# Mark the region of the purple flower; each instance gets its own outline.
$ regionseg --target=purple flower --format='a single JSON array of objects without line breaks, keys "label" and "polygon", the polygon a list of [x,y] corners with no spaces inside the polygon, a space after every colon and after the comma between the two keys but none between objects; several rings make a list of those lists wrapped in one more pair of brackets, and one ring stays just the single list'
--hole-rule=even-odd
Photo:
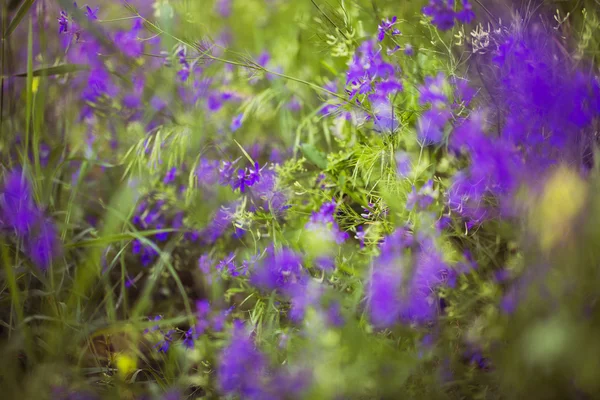
[{"label": "purple flower", "polygon": [[209,160],[205,158],[201,158],[198,166],[196,170],[196,176],[200,185],[205,186],[210,186],[216,183],[219,179],[219,169],[217,161]]},{"label": "purple flower", "polygon": [[443,108],[434,107],[421,115],[418,120],[417,134],[419,142],[425,145],[439,144],[444,139],[444,127],[452,117],[452,113],[448,110]]},{"label": "purple flower", "polygon": [[163,353],[167,353],[173,340],[172,336],[174,332],[173,330],[169,330],[165,335],[164,333],[163,339],[154,346],[159,352]]},{"label": "purple flower", "polygon": [[331,303],[326,312],[327,320],[330,325],[334,327],[342,327],[345,321],[343,317],[341,311],[341,307],[338,301]]},{"label": "purple flower", "polygon": [[404,152],[398,152],[395,156],[396,166],[396,170],[399,177],[406,178],[410,174],[412,167],[411,159],[408,153]]},{"label": "purple flower", "polygon": [[230,130],[233,132],[237,131],[241,126],[242,124],[243,117],[243,113],[240,113],[240,114],[234,117],[230,125]]},{"label": "purple flower", "polygon": [[391,31],[391,35],[394,36],[400,35],[402,33],[397,29],[392,27],[396,24],[397,20],[397,17],[395,16],[393,17],[392,17],[391,21],[386,19],[382,20],[378,27],[378,41],[382,42],[385,37],[386,33]]},{"label": "purple flower", "polygon": [[433,181],[429,180],[417,193],[414,185],[412,188],[412,192],[408,195],[406,207],[409,211],[413,209],[416,205],[418,210],[425,210],[428,206],[432,204],[435,199],[433,196]]},{"label": "purple flower", "polygon": [[163,181],[163,182],[165,185],[170,183],[174,181],[177,175],[177,167],[172,167],[167,173],[164,178]]},{"label": "purple flower", "polygon": [[228,18],[231,14],[232,4],[232,0],[217,0],[216,4],[215,4],[217,11],[221,17],[226,18]]},{"label": "purple flower", "polygon": [[69,20],[68,15],[65,11],[61,11],[58,19],[59,25],[59,34],[65,33],[69,33]]},{"label": "purple flower", "polygon": [[4,180],[4,188],[0,199],[1,213],[0,215],[5,224],[13,228],[19,236],[23,236],[27,235],[32,227],[40,219],[40,213],[34,203],[33,199],[33,195],[29,181],[20,170],[16,169],[6,174]]},{"label": "purple flower", "polygon": [[281,290],[285,293],[290,291],[295,286],[300,284],[303,285],[308,277],[302,266],[302,257],[291,249],[285,247],[280,250],[276,250],[272,245],[267,248],[265,257],[257,263],[250,277],[250,282],[257,287],[265,291]]},{"label": "purple flower", "polygon": [[29,255],[34,263],[42,270],[46,270],[51,265],[52,261],[62,253],[62,245],[53,223],[50,220],[44,219],[36,226],[35,232],[29,237],[27,246]]},{"label": "purple flower", "polygon": [[229,343],[223,350],[219,358],[220,362],[217,368],[217,378],[220,390],[226,395],[238,396],[245,399],[253,400],[264,399],[263,395],[264,391],[263,386],[267,364],[266,358],[256,347],[253,341],[247,332],[242,322],[236,321],[233,328],[232,336]]},{"label": "purple flower", "polygon": [[368,309],[373,325],[379,328],[390,327],[398,322],[422,324],[433,320],[438,312],[437,296],[434,289],[445,283],[447,276],[451,270],[443,261],[440,254],[435,248],[431,239],[425,238],[418,244],[417,252],[414,258],[415,262],[412,269],[408,269],[404,263],[404,249],[411,245],[412,240],[407,240],[406,231],[401,229],[387,238],[381,249],[381,254],[375,261],[368,281],[367,292]]},{"label": "purple flower", "polygon": [[462,0],[462,10],[458,12],[454,12],[454,0],[430,0],[428,5],[422,9],[423,14],[432,18],[432,22],[439,30],[450,30],[455,24],[455,19],[456,19],[463,23],[469,23],[475,16],[468,0]]},{"label": "purple flower", "polygon": [[185,347],[189,349],[193,349],[195,340],[197,340],[200,335],[196,330],[195,328],[191,327],[184,334],[184,339],[183,337],[182,343]]},{"label": "purple flower", "polygon": [[231,162],[229,161],[222,161],[221,166],[218,171],[219,171],[219,184],[224,186],[226,185],[230,185],[234,178],[235,168],[235,164],[240,160],[238,159]]},{"label": "purple flower", "polygon": [[377,81],[387,80],[393,77],[395,72],[394,67],[390,64],[383,61],[380,50],[376,50],[374,41],[369,40],[364,42],[357,50],[351,62],[347,73],[346,86],[349,86],[348,93],[351,100],[357,95],[371,93],[373,84]]}]

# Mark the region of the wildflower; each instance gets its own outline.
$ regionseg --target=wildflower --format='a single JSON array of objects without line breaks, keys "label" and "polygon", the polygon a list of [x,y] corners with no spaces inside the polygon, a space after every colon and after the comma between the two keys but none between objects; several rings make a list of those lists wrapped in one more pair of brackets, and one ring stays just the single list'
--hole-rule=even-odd
[{"label": "wildflower", "polygon": [[218,181],[219,177],[218,172],[218,162],[216,161],[209,160],[204,157],[200,159],[200,162],[196,170],[196,176],[200,185],[209,186],[214,184]]},{"label": "wildflower", "polygon": [[341,306],[339,302],[335,301],[330,304],[326,311],[327,322],[334,327],[341,327],[344,325],[345,321],[342,314],[341,310]]},{"label": "wildflower", "polygon": [[168,332],[164,334],[163,339],[154,346],[154,347],[158,349],[159,352],[163,353],[167,353],[173,340],[173,335],[174,331],[173,330],[169,330]]},{"label": "wildflower", "polygon": [[117,48],[125,55],[129,57],[136,58],[142,56],[144,51],[144,43],[139,38],[141,30],[142,32],[143,26],[142,19],[136,18],[133,23],[129,31],[117,31],[114,36],[114,42]]},{"label": "wildflower", "polygon": [[426,209],[434,200],[433,181],[429,180],[417,193],[413,185],[412,191],[408,197],[406,206],[408,210],[412,210],[416,204],[420,210]]},{"label": "wildflower", "polygon": [[59,15],[58,21],[59,23],[59,34],[65,33],[69,33],[69,19],[68,15],[65,11],[61,11]]},{"label": "wildflower", "polygon": [[347,73],[346,86],[349,86],[348,93],[351,100],[358,94],[365,94],[371,92],[375,81],[391,79],[395,72],[394,67],[390,64],[383,61],[380,51],[375,49],[375,41],[365,41],[357,50],[349,66]]},{"label": "wildflower", "polygon": [[163,182],[165,185],[170,183],[174,181],[176,177],[177,173],[177,167],[172,167],[167,173],[164,178],[163,181]]},{"label": "wildflower", "polygon": [[0,215],[6,224],[14,229],[17,235],[24,236],[28,234],[31,228],[39,220],[39,212],[33,201],[33,195],[29,181],[20,170],[15,169],[7,174],[4,179],[4,185],[0,204],[2,213]]},{"label": "wildflower", "polygon": [[337,205],[333,199],[332,201],[323,204],[318,212],[313,212],[309,221],[305,227],[307,230],[321,233],[324,238],[330,238],[334,241],[339,244],[343,243],[349,236],[346,232],[341,231],[334,217]]},{"label": "wildflower", "polygon": [[392,17],[391,21],[386,19],[382,20],[378,27],[378,41],[382,42],[385,37],[386,33],[390,32],[392,36],[396,36],[401,34],[401,32],[397,29],[392,27],[396,24],[397,20],[397,17],[395,16],[393,17]]},{"label": "wildflower", "polygon": [[219,174],[219,184],[224,185],[228,185],[232,182],[235,171],[235,165],[239,159],[237,159],[231,162],[229,161],[222,161],[221,166],[218,170]]},{"label": "wildflower", "polygon": [[234,395],[251,400],[263,398],[263,385],[262,385],[267,364],[265,357],[256,347],[241,321],[235,321],[233,328],[232,336],[229,343],[223,350],[219,358],[220,362],[217,368],[217,378],[220,390],[226,395]]},{"label": "wildflower", "polygon": [[217,0],[216,5],[217,12],[218,12],[220,16],[224,18],[228,18],[231,14],[232,2],[232,0]]},{"label": "wildflower", "polygon": [[404,54],[407,56],[413,56],[414,54],[414,50],[411,44],[406,44],[404,48]]},{"label": "wildflower", "polygon": [[454,0],[430,0],[428,5],[423,8],[423,14],[432,18],[431,22],[440,30],[448,30],[455,26],[455,19],[465,24],[471,22],[475,15],[474,14],[471,6],[468,0],[462,0],[462,10],[458,12],[454,12]]},{"label": "wildflower", "polygon": [[194,348],[194,341],[198,339],[200,335],[196,330],[195,328],[191,327],[184,334],[184,339],[183,337],[182,343],[186,348],[190,349]]},{"label": "wildflower", "polygon": [[419,88],[420,96],[420,104],[425,104],[429,103],[433,105],[447,104],[448,100],[448,96],[444,93],[444,88],[446,85],[446,81],[444,73],[440,72],[436,77],[428,76],[425,77],[424,85]]},{"label": "wildflower", "polygon": [[366,233],[364,230],[363,226],[358,226],[356,230],[355,239],[356,239],[360,242],[359,243],[361,249],[365,247],[365,243]]},{"label": "wildflower", "polygon": [[265,257],[261,261],[257,262],[256,266],[250,277],[250,282],[254,285],[261,289],[269,291],[274,290],[281,290],[288,293],[294,286],[304,283],[308,277],[302,266],[302,257],[291,249],[284,247],[280,250],[276,250],[272,244],[267,248]]},{"label": "wildflower", "polygon": [[410,156],[405,152],[399,152],[395,154],[396,167],[396,171],[399,177],[407,177],[412,169]]},{"label": "wildflower", "polygon": [[59,256],[62,251],[62,245],[53,223],[50,220],[44,219],[37,224],[35,232],[29,237],[27,246],[29,255],[34,263],[42,270],[46,270],[51,264],[53,259]]},{"label": "wildflower", "polygon": [[92,10],[91,7],[90,7],[86,5],[84,15],[85,15],[91,20],[96,20],[98,19],[97,14],[99,10],[99,7],[96,7],[96,8]]},{"label": "wildflower", "polygon": [[411,273],[405,269],[403,251],[413,243],[406,235],[403,229],[397,231],[387,238],[381,249],[381,254],[375,261],[368,281],[367,294],[368,307],[373,324],[379,328],[389,327],[398,322],[423,324],[434,319],[438,312],[437,297],[434,290],[445,283],[450,268],[445,264],[430,238],[425,238],[418,242],[417,252],[414,258],[415,262]]},{"label": "wildflower", "polygon": [[452,117],[452,113],[448,110],[441,108],[435,107],[426,111],[419,117],[417,129],[417,135],[419,142],[426,145],[437,144],[443,141],[444,133],[444,127]]},{"label": "wildflower", "polygon": [[187,60],[186,57],[186,51],[185,47],[183,47],[177,52],[177,56],[179,57],[179,64],[181,65],[181,69],[178,71],[178,75],[181,81],[184,82],[189,78],[190,72],[190,65]]},{"label": "wildflower", "polygon": [[230,125],[230,130],[233,132],[237,131],[241,126],[242,124],[243,117],[243,113],[240,113],[240,114],[234,117]]},{"label": "wildflower", "polygon": [[293,322],[298,323],[304,319],[307,309],[317,305],[321,299],[322,291],[320,286],[314,284],[310,284],[306,286],[294,286],[290,292],[291,306],[289,316]]}]

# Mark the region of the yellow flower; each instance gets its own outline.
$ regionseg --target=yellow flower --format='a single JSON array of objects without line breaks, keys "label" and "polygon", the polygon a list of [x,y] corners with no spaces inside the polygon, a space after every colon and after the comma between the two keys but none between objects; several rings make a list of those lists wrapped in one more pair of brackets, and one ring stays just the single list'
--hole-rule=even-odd
[{"label": "yellow flower", "polygon": [[118,373],[121,378],[124,379],[136,370],[137,366],[136,358],[128,354],[122,353],[118,353],[115,357],[115,363],[118,370]]},{"label": "yellow flower", "polygon": [[585,203],[587,196],[587,187],[585,183],[577,173],[572,170],[565,167],[560,167],[546,182],[544,191],[538,204],[534,206],[535,217],[534,224],[539,236],[539,242],[542,250],[548,251],[569,233],[574,218],[578,215]]}]

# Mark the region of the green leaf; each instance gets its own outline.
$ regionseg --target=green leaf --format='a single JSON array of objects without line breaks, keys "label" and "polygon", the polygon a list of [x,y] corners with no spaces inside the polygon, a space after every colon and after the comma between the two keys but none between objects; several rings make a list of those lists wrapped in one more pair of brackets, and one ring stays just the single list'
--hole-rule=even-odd
[{"label": "green leaf", "polygon": [[314,164],[323,170],[327,168],[328,162],[324,154],[318,150],[316,148],[314,145],[305,143],[301,145],[301,149],[305,157]]},{"label": "green leaf", "polygon": [[[45,76],[62,75],[82,71],[89,70],[89,66],[80,64],[65,64],[61,65],[40,68],[32,71],[32,76]],[[14,75],[16,77],[27,77],[27,72]]]},{"label": "green leaf", "polygon": [[21,21],[25,16],[33,4],[34,4],[35,0],[25,0],[10,23],[7,29],[4,33],[4,39],[11,35],[18,26]]}]

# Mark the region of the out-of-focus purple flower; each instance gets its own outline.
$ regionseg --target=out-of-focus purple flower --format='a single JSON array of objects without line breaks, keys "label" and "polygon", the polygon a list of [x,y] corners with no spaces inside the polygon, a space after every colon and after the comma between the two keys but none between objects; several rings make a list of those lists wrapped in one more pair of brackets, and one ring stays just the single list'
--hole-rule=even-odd
[{"label": "out-of-focus purple flower", "polygon": [[452,113],[448,110],[443,108],[439,108],[435,107],[426,111],[419,117],[417,131],[418,129],[417,137],[418,135],[419,142],[425,145],[438,144],[444,139],[444,127],[452,117]]},{"label": "out-of-focus purple flower", "polygon": [[395,71],[393,65],[387,63],[382,59],[380,50],[375,48],[376,45],[374,41],[370,40],[364,42],[357,50],[348,68],[346,81],[347,91],[351,100],[357,95],[370,93],[373,89],[373,85],[378,81],[384,81],[393,78]]},{"label": "out-of-focus purple flower", "polygon": [[382,20],[378,27],[378,41],[382,42],[385,37],[386,33],[390,32],[391,36],[396,36],[402,34],[398,29],[393,27],[397,21],[397,17],[395,16],[390,20],[386,19]]},{"label": "out-of-focus purple flower", "polygon": [[[157,324],[151,328],[144,330],[145,335],[146,334],[152,332],[154,332],[160,330],[160,326]],[[153,318],[148,318],[149,321],[156,322],[160,321],[164,318],[160,315],[158,315]]]},{"label": "out-of-focus purple flower", "polygon": [[167,173],[164,178],[163,181],[163,182],[165,185],[170,183],[174,181],[176,179],[177,173],[177,167],[172,167]]},{"label": "out-of-focus purple flower", "polygon": [[315,258],[314,263],[315,266],[320,269],[324,271],[331,272],[335,270],[335,261],[334,257],[326,255],[322,255],[324,256],[319,256]]},{"label": "out-of-focus purple flower", "polygon": [[328,307],[326,312],[327,320],[330,325],[334,327],[341,327],[344,325],[345,321],[341,312],[341,306],[339,302],[335,301]]},{"label": "out-of-focus purple flower", "polygon": [[406,207],[410,212],[416,205],[418,210],[424,210],[432,204],[435,199],[433,195],[434,194],[433,185],[433,181],[429,180],[426,184],[421,187],[417,193],[416,189],[413,185],[412,192],[408,195]]},{"label": "out-of-focus purple flower", "polygon": [[150,101],[150,106],[156,111],[160,111],[164,109],[167,105],[167,103],[161,98],[157,96],[153,96],[151,100]]},{"label": "out-of-focus purple flower", "polygon": [[331,236],[334,241],[339,244],[343,243],[349,236],[348,233],[341,231],[334,217],[337,206],[335,199],[331,201],[323,204],[318,212],[313,212],[309,221],[305,227],[308,230],[322,233],[326,237]]},{"label": "out-of-focus purple flower", "polygon": [[186,348],[190,349],[194,348],[194,342],[198,339],[200,335],[193,326],[184,333],[184,337],[183,338],[182,343]]},{"label": "out-of-focus purple flower", "polygon": [[265,398],[264,395],[263,383],[267,366],[267,361],[263,354],[257,350],[253,341],[241,321],[235,321],[233,329],[232,336],[229,343],[223,350],[219,358],[220,361],[217,370],[217,378],[220,390],[226,395],[231,395],[250,400],[257,400]]},{"label": "out-of-focus purple flower", "polygon": [[319,285],[309,284],[304,286],[294,286],[289,292],[291,300],[291,307],[289,312],[289,316],[292,321],[299,324],[304,318],[308,308],[318,305],[322,294],[322,289]]},{"label": "out-of-focus purple flower", "polygon": [[210,186],[216,183],[219,179],[219,165],[218,161],[209,160],[203,157],[200,161],[196,170],[196,176],[200,185],[205,186]]},{"label": "out-of-focus purple flower", "polygon": [[455,19],[463,23],[469,23],[475,16],[472,10],[472,8],[468,0],[462,0],[462,10],[458,12],[454,11],[455,0],[430,0],[428,6],[426,6],[422,9],[423,14],[432,18],[432,22],[439,30],[450,30],[455,24]]},{"label": "out-of-focus purple flower", "polygon": [[286,293],[290,291],[296,285],[304,283],[308,277],[302,266],[302,257],[291,249],[285,247],[280,250],[276,250],[272,245],[267,248],[264,258],[256,264],[253,272],[251,273],[250,282],[257,287],[263,290],[269,291],[274,290],[280,290]]},{"label": "out-of-focus purple flower", "polygon": [[399,322],[410,323],[425,323],[434,319],[438,311],[436,288],[445,283],[450,269],[444,262],[431,239],[426,238],[420,241],[412,270],[403,265],[405,258],[403,254],[404,250],[411,242],[406,236],[406,231],[400,229],[387,238],[382,246],[380,255],[375,261],[369,279],[367,290],[368,309],[374,326],[381,328],[389,327]]},{"label": "out-of-focus purple flower", "polygon": [[402,151],[395,154],[395,158],[396,164],[396,170],[399,177],[406,178],[410,174],[412,167],[411,159],[408,153]]},{"label": "out-of-focus purple flower", "polygon": [[224,186],[226,185],[230,185],[234,178],[235,170],[235,165],[239,160],[239,158],[233,161],[222,161],[220,166],[218,170],[219,174],[219,184]]},{"label": "out-of-focus purple flower", "polygon": [[365,243],[366,233],[364,230],[363,226],[362,225],[357,227],[357,231],[355,237],[359,242],[360,247],[361,249],[365,247]]},{"label": "out-of-focus purple flower", "polygon": [[0,204],[2,213],[0,215],[6,225],[14,229],[18,235],[23,236],[27,235],[34,224],[39,220],[40,214],[33,200],[33,195],[29,181],[20,170],[16,169],[5,175],[2,195],[0,198]]},{"label": "out-of-focus purple flower", "polygon": [[398,129],[400,122],[394,110],[392,102],[385,96],[381,97],[378,93],[377,97],[373,96],[371,98],[371,102],[373,110],[375,130],[379,133],[387,133],[389,134],[394,132]]},{"label": "out-of-focus purple flower", "polygon": [[189,78],[190,72],[190,65],[187,60],[186,55],[186,49],[187,48],[183,47],[177,52],[177,56],[179,57],[179,63],[181,67],[182,68],[178,71],[178,75],[181,81],[184,82]]},{"label": "out-of-focus purple flower", "polygon": [[169,330],[168,332],[164,334],[163,338],[164,339],[160,341],[154,346],[159,352],[163,353],[167,353],[173,341],[173,336],[174,332],[173,330]]},{"label": "out-of-focus purple flower", "polygon": [[85,15],[91,20],[96,20],[98,19],[97,14],[99,11],[99,7],[97,7],[94,9],[86,5],[84,15]]},{"label": "out-of-focus purple flower", "polygon": [[232,0],[217,0],[216,5],[215,3],[216,9],[217,11],[220,16],[224,18],[228,18],[231,14],[232,8]]},{"label": "out-of-focus purple flower", "polygon": [[233,215],[229,207],[222,206],[217,211],[206,228],[202,231],[200,235],[203,241],[208,244],[214,243],[217,240],[223,235],[232,224]]},{"label": "out-of-focus purple flower", "polygon": [[126,31],[117,31],[114,36],[114,43],[119,50],[128,57],[136,58],[142,56],[144,49],[144,44],[139,38],[140,32],[143,28],[142,19],[135,19],[130,30]]},{"label": "out-of-focus purple flower", "polygon": [[237,131],[242,125],[243,117],[243,113],[240,113],[232,119],[232,121],[230,125],[230,130],[233,132]]},{"label": "out-of-focus purple flower", "polygon": [[179,400],[183,399],[181,391],[177,389],[169,389],[168,391],[164,393],[161,399],[164,400]]},{"label": "out-of-focus purple flower", "polygon": [[413,56],[414,54],[414,50],[412,45],[410,44],[406,44],[404,48],[404,54],[407,56]]},{"label": "out-of-focus purple flower", "polygon": [[294,112],[297,112],[301,110],[302,108],[302,104],[299,99],[295,96],[293,96],[289,101],[287,105],[288,109]]},{"label": "out-of-focus purple flower", "polygon": [[444,88],[446,84],[446,79],[444,73],[440,72],[437,76],[426,76],[423,86],[419,87],[420,97],[420,104],[425,104],[429,103],[433,105],[444,104],[448,104],[448,96],[444,93]]},{"label": "out-of-focus purple flower", "polygon": [[29,237],[27,246],[29,255],[34,263],[42,270],[46,270],[51,265],[52,261],[62,253],[62,244],[60,241],[58,234],[54,225],[50,220],[42,219],[37,225],[35,230]]},{"label": "out-of-focus purple flower", "polygon": [[69,33],[69,19],[68,15],[65,11],[61,11],[58,19],[59,25],[59,34],[65,33]]}]

